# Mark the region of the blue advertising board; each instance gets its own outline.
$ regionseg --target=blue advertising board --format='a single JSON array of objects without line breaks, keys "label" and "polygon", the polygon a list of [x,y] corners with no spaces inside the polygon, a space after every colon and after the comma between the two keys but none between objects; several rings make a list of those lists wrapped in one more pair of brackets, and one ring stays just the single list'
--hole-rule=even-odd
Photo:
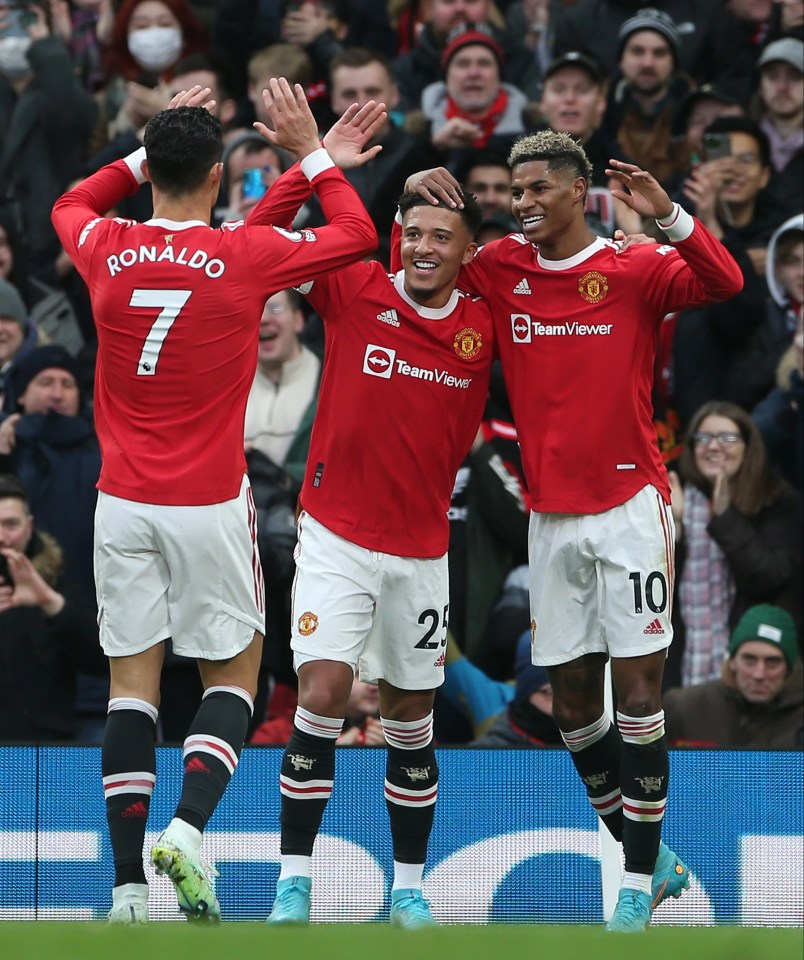
[{"label": "blue advertising board", "polygon": [[[435,916],[443,922],[601,923],[602,904],[597,823],[567,754],[561,750],[496,750],[441,749],[437,752],[442,778],[424,885]],[[680,900],[664,903],[656,912],[654,923],[795,926],[804,925],[804,754],[687,751],[673,753],[671,790],[663,836],[691,867],[692,886]],[[0,775],[7,788],[0,809],[0,919],[90,919],[103,917],[109,908],[113,872],[100,779],[100,750],[94,747],[0,747]],[[338,750],[336,783],[314,854],[313,920],[373,921],[387,918],[393,862],[383,790],[385,751],[371,748],[343,748]],[[204,855],[219,872],[216,887],[226,920],[258,920],[269,913],[279,867],[279,748],[246,749],[231,786],[205,833]],[[146,844],[150,844],[171,818],[180,789],[181,750],[161,747]],[[169,880],[150,874],[152,919],[177,919],[175,900]]]}]

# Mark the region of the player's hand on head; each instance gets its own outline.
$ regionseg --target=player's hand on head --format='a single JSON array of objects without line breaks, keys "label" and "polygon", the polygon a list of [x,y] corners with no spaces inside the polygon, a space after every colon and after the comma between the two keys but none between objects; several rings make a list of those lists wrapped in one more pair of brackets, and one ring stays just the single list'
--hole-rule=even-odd
[{"label": "player's hand on head", "polygon": [[459,183],[449,170],[443,167],[436,167],[411,175],[405,183],[405,192],[416,192],[435,205],[440,200],[447,202],[450,206],[461,209],[463,208],[462,192]]},{"label": "player's hand on head", "polygon": [[302,86],[296,83],[292,89],[286,78],[272,78],[267,89],[263,90],[263,101],[274,129],[261,122],[254,122],[254,128],[272,144],[285,150],[301,159],[320,147],[317,125],[311,111]]},{"label": "player's hand on head", "polygon": [[610,167],[605,170],[606,176],[617,183],[611,190],[612,195],[643,216],[659,219],[667,218],[673,211],[673,204],[665,190],[651,174],[635,165],[611,158]]},{"label": "player's hand on head", "polygon": [[336,165],[344,170],[361,166],[378,154],[383,149],[378,143],[364,151],[363,148],[377,133],[387,118],[387,113],[385,104],[370,100],[362,107],[353,103],[323,137],[323,145]]},{"label": "player's hand on head", "polygon": [[212,88],[195,85],[188,90],[177,93],[166,105],[165,109],[174,109],[178,107],[191,106],[201,106],[210,111],[216,106],[216,100],[208,98]]}]

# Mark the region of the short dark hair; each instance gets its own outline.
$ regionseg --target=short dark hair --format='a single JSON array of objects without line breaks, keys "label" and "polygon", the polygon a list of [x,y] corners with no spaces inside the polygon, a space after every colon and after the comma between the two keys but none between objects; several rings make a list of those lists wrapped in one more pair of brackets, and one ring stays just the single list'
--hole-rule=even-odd
[{"label": "short dark hair", "polygon": [[403,218],[410,209],[420,206],[435,206],[452,211],[461,217],[472,238],[476,237],[483,220],[482,211],[473,194],[463,191],[463,201],[464,205],[462,209],[451,207],[446,201],[440,200],[437,204],[433,204],[428,200],[416,192],[407,192],[402,194],[398,201],[399,210]]},{"label": "short dark hair", "polygon": [[390,60],[383,53],[362,47],[347,47],[331,59],[329,66],[330,82],[336,70],[342,67],[353,68],[361,68],[373,63],[379,63],[387,74],[389,81],[394,83],[394,76]]},{"label": "short dark hair", "polygon": [[27,512],[29,512],[29,504],[28,497],[23,486],[15,475],[11,474],[0,474],[0,500],[7,499],[15,499],[22,502]]},{"label": "short dark hair", "polygon": [[490,149],[484,149],[472,153],[457,166],[456,171],[456,179],[462,182],[468,180],[471,171],[479,167],[498,167],[510,170],[507,160],[502,154]]},{"label": "short dark hair", "polygon": [[220,122],[201,106],[188,106],[161,111],[148,121],[143,138],[152,182],[160,190],[170,195],[179,196],[191,192],[201,186],[213,165],[221,160],[223,151],[222,128]]},{"label": "short dark hair", "polygon": [[706,128],[704,133],[743,133],[749,135],[756,141],[759,149],[760,161],[763,167],[769,167],[771,163],[771,150],[769,138],[756,122],[745,116],[724,116],[715,118]]},{"label": "short dark hair", "polygon": [[512,170],[518,165],[534,161],[547,161],[549,170],[570,170],[577,176],[585,178],[590,184],[592,173],[592,166],[582,146],[567,134],[549,130],[543,130],[520,139],[513,146],[509,154],[508,163]]}]

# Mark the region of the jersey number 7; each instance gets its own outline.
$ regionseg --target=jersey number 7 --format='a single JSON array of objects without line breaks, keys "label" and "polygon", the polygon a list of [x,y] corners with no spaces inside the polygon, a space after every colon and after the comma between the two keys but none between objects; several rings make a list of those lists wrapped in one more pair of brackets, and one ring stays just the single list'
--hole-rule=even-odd
[{"label": "jersey number 7", "polygon": [[163,344],[174,322],[190,297],[192,291],[163,289],[135,289],[132,293],[129,306],[141,308],[161,308],[144,341],[137,368],[137,376],[154,376]]}]

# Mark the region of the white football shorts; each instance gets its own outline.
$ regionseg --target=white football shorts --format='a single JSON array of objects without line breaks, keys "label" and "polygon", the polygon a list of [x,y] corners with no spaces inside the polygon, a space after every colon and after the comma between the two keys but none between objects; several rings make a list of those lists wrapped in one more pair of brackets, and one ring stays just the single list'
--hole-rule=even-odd
[{"label": "white football shorts", "polygon": [[95,573],[101,646],[107,655],[117,657],[134,655],[170,637],[177,655],[219,661],[233,657],[249,646],[255,631],[264,633],[264,585],[256,540],[256,512],[248,479],[244,477],[239,496],[226,502],[199,506],[174,506],[145,504],[99,492],[95,517]]},{"label": "white football shorts", "polygon": [[299,518],[295,576],[292,595],[291,643],[296,671],[307,661],[326,660],[348,663],[365,683],[383,679],[402,690],[427,690],[443,684],[449,604],[448,564],[446,555],[433,559],[408,558],[369,550],[338,536],[304,511]]},{"label": "white football shorts", "polygon": [[546,666],[560,664],[590,653],[604,652],[617,659],[645,655],[669,647],[672,639],[671,615],[673,592],[675,534],[671,510],[655,487],[647,485],[628,501],[602,513],[583,515],[532,512],[529,525],[529,566],[532,649],[533,663]]}]

